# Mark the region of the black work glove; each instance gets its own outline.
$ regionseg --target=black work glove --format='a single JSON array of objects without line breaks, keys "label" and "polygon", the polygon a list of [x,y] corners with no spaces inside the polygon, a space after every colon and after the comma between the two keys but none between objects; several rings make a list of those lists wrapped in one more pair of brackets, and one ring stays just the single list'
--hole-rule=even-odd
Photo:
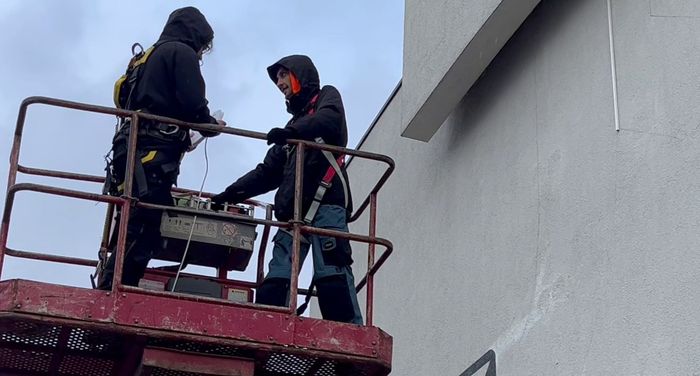
[{"label": "black work glove", "polygon": [[295,130],[291,128],[273,128],[268,132],[266,137],[268,145],[275,144],[279,145],[283,145],[287,144],[287,139],[295,138],[296,134]]},{"label": "black work glove", "polygon": [[225,191],[223,192],[211,197],[211,209],[218,211],[223,210],[225,202],[231,205],[240,203],[244,201],[247,197],[243,196],[243,192],[236,192],[234,193]]},{"label": "black work glove", "polygon": [[220,211],[224,209],[224,203],[228,200],[224,197],[225,193],[226,192],[222,192],[222,193],[216,195],[211,198],[211,209],[216,211]]},{"label": "black work glove", "polygon": [[[198,130],[199,133],[204,137],[215,137],[221,134],[221,133],[216,131],[202,130]],[[218,125],[222,127],[226,127],[226,122],[222,120],[219,120],[211,116],[208,118],[210,118],[208,123],[211,124]]]}]

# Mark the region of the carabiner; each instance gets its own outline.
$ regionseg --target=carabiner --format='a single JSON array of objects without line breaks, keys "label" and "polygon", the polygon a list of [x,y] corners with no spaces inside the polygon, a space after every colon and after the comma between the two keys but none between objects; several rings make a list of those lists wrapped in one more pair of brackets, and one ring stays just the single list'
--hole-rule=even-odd
[{"label": "carabiner", "polygon": [[159,130],[162,134],[169,135],[175,134],[175,133],[179,132],[180,129],[178,125],[168,124],[167,127],[168,127],[167,130]]},{"label": "carabiner", "polygon": [[[143,47],[137,42],[138,43],[134,43],[131,48],[132,54],[134,56],[142,54],[144,51]],[[136,48],[138,47],[141,50],[138,52],[136,52]]]}]

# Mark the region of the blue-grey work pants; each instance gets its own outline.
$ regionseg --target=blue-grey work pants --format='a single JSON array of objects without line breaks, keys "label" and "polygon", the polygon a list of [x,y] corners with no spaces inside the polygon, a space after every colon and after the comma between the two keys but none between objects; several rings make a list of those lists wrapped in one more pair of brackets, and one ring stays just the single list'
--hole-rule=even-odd
[{"label": "blue-grey work pants", "polygon": [[[362,316],[358,303],[354,283],[354,277],[350,266],[352,262],[350,245],[348,240],[311,234],[307,234],[302,240],[301,245],[299,265],[302,265],[311,246],[314,271],[313,280],[318,293],[319,305],[324,319],[358,324],[362,325]],[[291,276],[291,258],[293,246],[293,236],[285,230],[279,230],[274,237],[273,257],[269,264],[269,271],[257,292],[256,303],[283,306],[288,305],[289,297],[289,283]],[[321,205],[311,225],[320,228],[348,232],[346,209],[340,206],[332,205]]]}]

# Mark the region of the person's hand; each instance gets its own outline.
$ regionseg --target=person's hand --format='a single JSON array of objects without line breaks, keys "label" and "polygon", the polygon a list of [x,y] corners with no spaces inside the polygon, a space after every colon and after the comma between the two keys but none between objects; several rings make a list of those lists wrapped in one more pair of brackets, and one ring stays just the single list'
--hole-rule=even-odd
[{"label": "person's hand", "polygon": [[211,197],[211,209],[216,211],[220,211],[224,209],[224,205],[228,203],[229,207],[235,205],[245,201],[246,197],[241,194],[240,192],[236,193],[226,192],[226,191]]},{"label": "person's hand", "polygon": [[[223,111],[217,109],[210,117],[210,124],[215,124],[219,126],[219,128],[223,128],[227,126],[227,123],[223,119]],[[205,137],[215,137],[221,134],[217,131],[198,131]]]},{"label": "person's hand", "polygon": [[224,205],[226,201],[227,200],[223,197],[224,193],[221,193],[211,197],[211,209],[216,211],[220,211],[224,209]]},{"label": "person's hand", "polygon": [[283,145],[287,144],[288,139],[294,138],[295,134],[294,130],[290,128],[273,128],[267,133],[266,137],[268,145],[274,144],[279,145]]}]

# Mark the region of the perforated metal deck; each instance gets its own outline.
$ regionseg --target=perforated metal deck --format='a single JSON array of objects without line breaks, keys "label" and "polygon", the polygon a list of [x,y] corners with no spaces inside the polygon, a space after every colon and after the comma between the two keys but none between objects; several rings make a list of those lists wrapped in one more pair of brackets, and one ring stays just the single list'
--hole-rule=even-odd
[{"label": "perforated metal deck", "polygon": [[290,316],[284,314],[231,306],[223,306],[130,293],[113,297],[104,292],[18,280],[0,282],[0,375],[38,375],[84,376],[141,375],[165,376],[220,375],[225,373],[186,372],[165,368],[141,366],[144,349],[156,348],[222,360],[241,359],[254,362],[255,376],[330,376],[341,375],[364,376],[386,375],[390,372],[391,338],[380,329]]}]

